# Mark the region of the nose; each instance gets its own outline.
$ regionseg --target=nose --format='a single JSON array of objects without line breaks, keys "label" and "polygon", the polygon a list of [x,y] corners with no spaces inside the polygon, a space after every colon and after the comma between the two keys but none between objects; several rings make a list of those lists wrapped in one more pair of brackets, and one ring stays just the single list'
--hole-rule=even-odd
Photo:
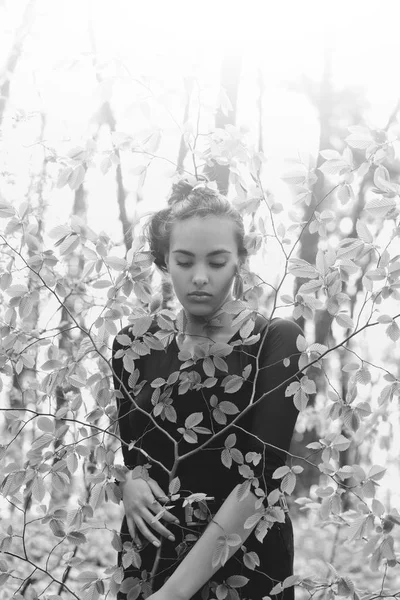
[{"label": "nose", "polygon": [[207,283],[208,279],[208,277],[204,269],[201,268],[196,270],[193,276],[193,284],[197,287],[203,286]]}]

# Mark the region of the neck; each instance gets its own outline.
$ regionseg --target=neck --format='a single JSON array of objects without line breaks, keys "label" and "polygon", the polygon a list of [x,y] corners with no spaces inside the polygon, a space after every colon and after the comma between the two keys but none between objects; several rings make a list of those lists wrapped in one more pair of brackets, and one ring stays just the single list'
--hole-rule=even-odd
[{"label": "neck", "polygon": [[212,336],[212,334],[222,334],[231,332],[232,315],[228,314],[221,310],[219,310],[209,317],[194,315],[182,309],[182,323],[183,321],[182,333],[186,335],[197,336]]}]

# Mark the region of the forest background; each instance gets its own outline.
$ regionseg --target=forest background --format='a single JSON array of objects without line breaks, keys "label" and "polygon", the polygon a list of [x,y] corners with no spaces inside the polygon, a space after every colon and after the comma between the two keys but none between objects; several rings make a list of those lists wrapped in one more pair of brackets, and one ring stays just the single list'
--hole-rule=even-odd
[{"label": "forest background", "polygon": [[[122,474],[118,435],[112,424],[115,406],[108,363],[112,338],[129,317],[163,309],[165,330],[175,327],[168,311],[176,308],[169,283],[152,270],[148,255],[140,250],[140,227],[148,213],[161,208],[176,176],[205,174],[244,212],[251,270],[259,276],[245,286],[263,314],[296,318],[306,335],[299,343],[302,366],[314,362],[293,392],[301,410],[287,471],[280,474],[294,520],[296,551],[295,574],[296,598],[394,598],[400,596],[399,547],[399,326],[399,124],[400,98],[395,59],[400,49],[396,20],[397,2],[334,3],[313,2],[179,3],[72,0],[0,1],[1,38],[0,115],[0,215],[1,219],[0,282],[1,451],[0,598],[96,599],[115,592],[121,575],[115,565],[121,509],[112,480]],[[235,598],[235,586],[228,587],[220,597]]]}]

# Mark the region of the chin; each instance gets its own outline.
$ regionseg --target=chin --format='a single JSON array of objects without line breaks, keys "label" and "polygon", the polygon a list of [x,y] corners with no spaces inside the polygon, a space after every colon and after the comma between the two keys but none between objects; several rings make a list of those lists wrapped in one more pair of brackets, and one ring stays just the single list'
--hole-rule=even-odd
[{"label": "chin", "polygon": [[188,313],[196,315],[207,315],[215,313],[216,307],[208,305],[209,306],[194,303],[192,304],[187,304],[185,301],[185,304],[181,303],[183,307]]},{"label": "chin", "polygon": [[187,305],[183,307],[190,313],[197,314],[207,314],[215,312],[215,308],[213,306],[212,308],[205,306],[187,306]]}]

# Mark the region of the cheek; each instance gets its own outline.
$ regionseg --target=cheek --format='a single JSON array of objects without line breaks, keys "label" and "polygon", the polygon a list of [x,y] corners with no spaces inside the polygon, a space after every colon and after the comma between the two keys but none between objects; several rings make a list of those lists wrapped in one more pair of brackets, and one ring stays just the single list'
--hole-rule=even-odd
[{"label": "cheek", "polygon": [[185,273],[175,270],[171,270],[170,273],[172,283],[175,289],[178,290],[182,289],[186,284],[186,281],[187,277],[185,277]]},{"label": "cheek", "polygon": [[229,290],[234,280],[234,277],[229,273],[230,274],[226,274],[225,277],[222,278],[221,283],[221,290],[224,291]]}]

